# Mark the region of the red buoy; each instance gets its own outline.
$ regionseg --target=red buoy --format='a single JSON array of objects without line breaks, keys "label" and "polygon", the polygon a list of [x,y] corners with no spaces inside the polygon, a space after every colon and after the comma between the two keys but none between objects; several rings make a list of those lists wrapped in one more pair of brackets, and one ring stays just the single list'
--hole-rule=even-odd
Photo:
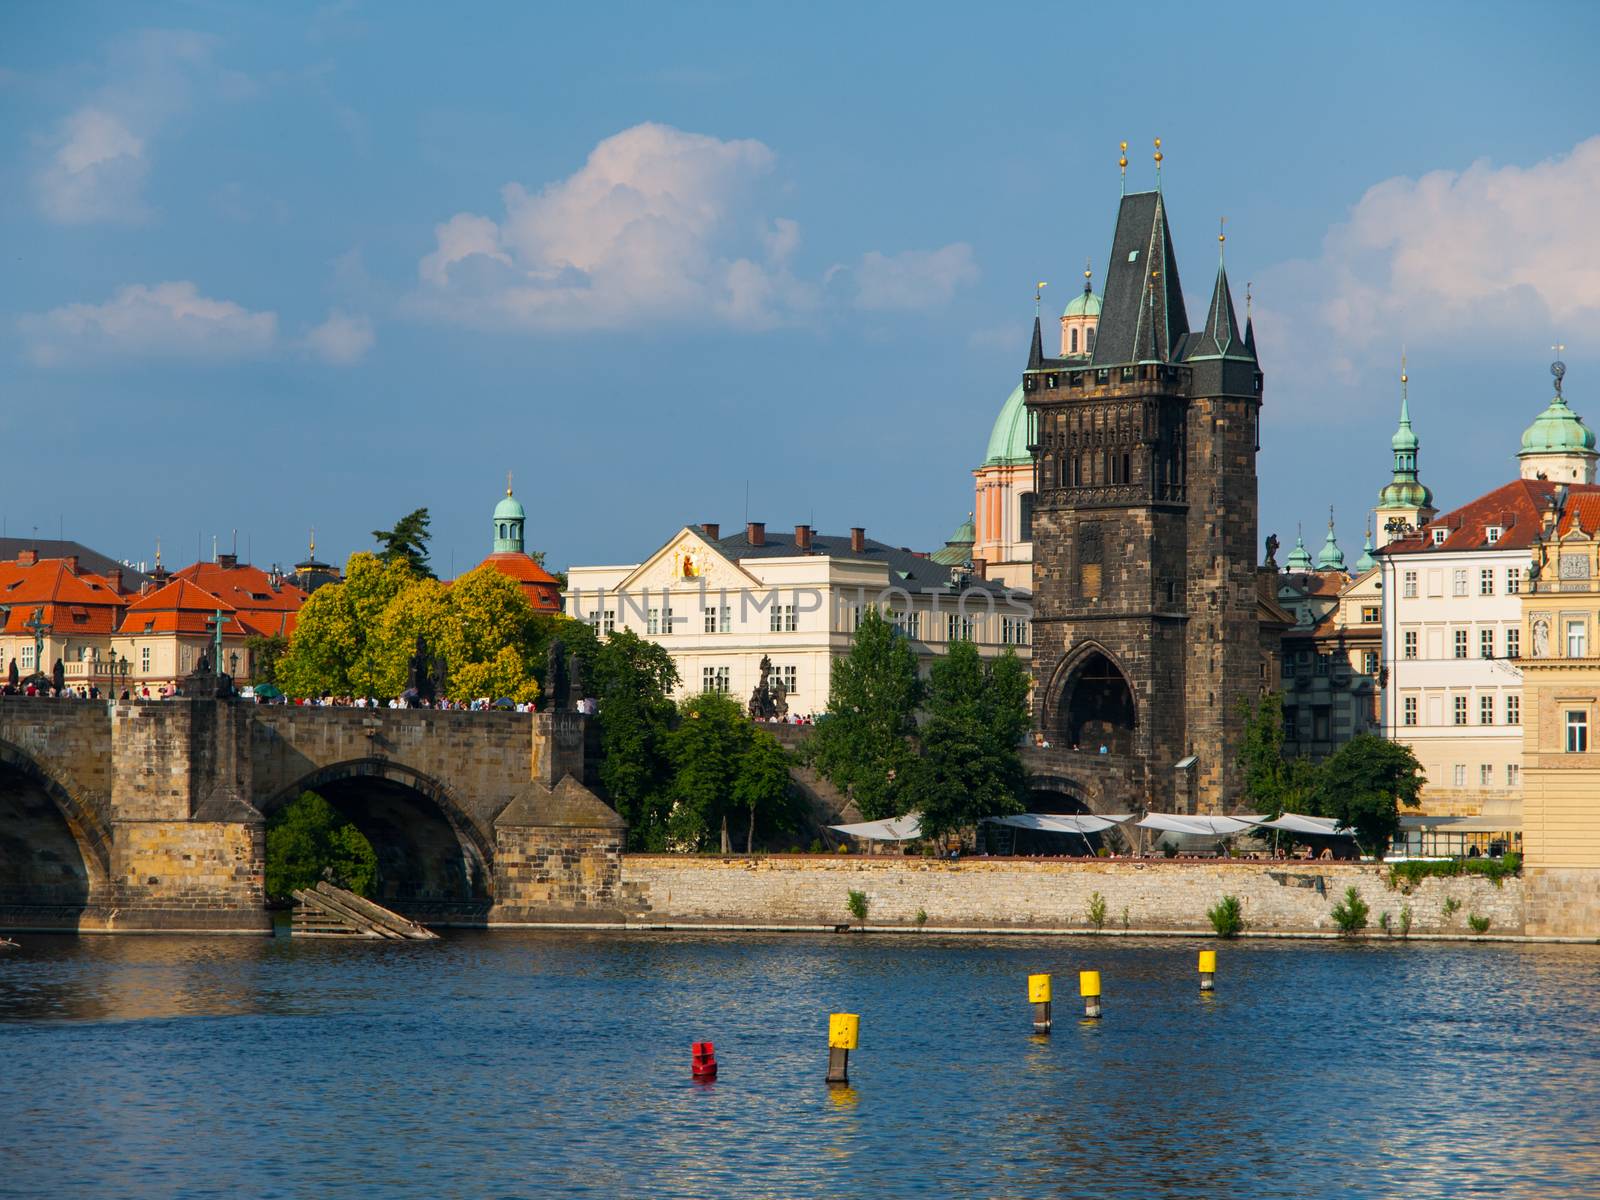
[{"label": "red buoy", "polygon": [[691,1073],[693,1078],[704,1080],[714,1079],[718,1073],[714,1043],[706,1041],[692,1043]]}]

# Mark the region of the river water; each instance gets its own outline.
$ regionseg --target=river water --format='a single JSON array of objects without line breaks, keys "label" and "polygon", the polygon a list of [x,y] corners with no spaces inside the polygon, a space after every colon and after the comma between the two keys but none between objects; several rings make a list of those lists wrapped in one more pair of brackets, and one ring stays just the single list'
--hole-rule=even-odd
[{"label": "river water", "polygon": [[[0,1197],[1106,1196],[1111,1197],[1588,1197],[1600,1195],[1599,947],[1102,939],[451,932],[437,943],[336,943],[287,939],[21,936],[22,949],[0,952]],[[859,1012],[862,1026],[848,1090],[824,1085],[827,1013]],[[1037,970],[1056,974],[1056,1031],[1032,1036],[1025,977]],[[1074,973],[1088,966],[1103,972],[1105,1018],[1082,1023]],[[689,1043],[714,1039],[722,1074],[711,1086],[689,1080]],[[1198,993],[1194,951],[1220,948],[1216,995]]]}]

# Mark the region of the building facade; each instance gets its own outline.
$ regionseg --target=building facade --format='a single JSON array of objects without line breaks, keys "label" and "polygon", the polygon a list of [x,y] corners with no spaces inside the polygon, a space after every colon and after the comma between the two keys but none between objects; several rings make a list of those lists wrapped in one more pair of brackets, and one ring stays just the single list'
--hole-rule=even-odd
[{"label": "building facade", "polygon": [[589,622],[602,636],[624,627],[667,648],[679,670],[678,697],[706,691],[727,692],[745,703],[759,684],[763,657],[770,661],[772,685],[782,682],[790,715],[820,714],[827,709],[832,664],[848,652],[863,610],[874,606],[901,628],[925,666],[956,640],[972,641],[986,657],[1012,650],[1026,661],[1029,651],[1029,596],[917,552],[868,539],[859,527],[846,536],[822,535],[801,524],[791,534],[769,532],[764,523],[754,522],[728,536],[715,523],[684,527],[643,562],[628,565],[571,567],[565,601],[567,615]]},{"label": "building facade", "polygon": [[1261,588],[1273,585],[1258,578],[1256,457],[1263,382],[1250,325],[1238,324],[1227,278],[1220,262],[1204,326],[1190,331],[1163,195],[1157,190],[1122,197],[1091,356],[1045,358],[1038,322],[1023,382],[1035,476],[1033,532],[1035,716],[1041,731],[1063,745],[1100,741],[1114,752],[1082,767],[1118,777],[1112,802],[1164,810],[1217,812],[1238,803],[1242,702],[1252,702],[1279,678],[1273,637],[1263,636]]}]

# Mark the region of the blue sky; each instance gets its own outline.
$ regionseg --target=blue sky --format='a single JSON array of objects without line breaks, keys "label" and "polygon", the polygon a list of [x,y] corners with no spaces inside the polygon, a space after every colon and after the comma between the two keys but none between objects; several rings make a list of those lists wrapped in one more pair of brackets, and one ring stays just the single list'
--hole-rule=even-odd
[{"label": "blue sky", "polygon": [[297,559],[312,525],[322,553],[341,559],[411,507],[432,508],[439,570],[466,569],[489,550],[489,515],[510,469],[550,564],[632,561],[689,521],[749,518],[935,547],[971,507],[971,472],[1025,356],[1036,280],[1057,312],[1078,286],[1085,257],[1101,277],[1118,199],[1117,141],[1128,139],[1131,189],[1152,184],[1151,138],[1163,137],[1165,185],[1193,322],[1201,319],[1215,267],[1217,217],[1226,214],[1236,302],[1250,280],[1267,383],[1261,468],[1261,532],[1318,541],[1330,502],[1352,562],[1363,516],[1387,476],[1401,343],[1408,347],[1424,478],[1447,508],[1514,476],[1518,434],[1549,399],[1550,343],[1565,341],[1570,402],[1600,422],[1600,99],[1590,66],[1600,13],[1592,4],[1323,6],[611,5],[234,4],[13,5],[0,9],[0,362],[7,532],[71,536],[124,558],[187,561],[215,535],[264,563]]}]

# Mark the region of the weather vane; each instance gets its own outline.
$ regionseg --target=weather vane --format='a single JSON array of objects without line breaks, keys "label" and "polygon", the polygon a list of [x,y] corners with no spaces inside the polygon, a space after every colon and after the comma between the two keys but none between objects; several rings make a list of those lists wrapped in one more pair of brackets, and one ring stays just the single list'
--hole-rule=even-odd
[{"label": "weather vane", "polygon": [[1040,315],[1040,310],[1043,289],[1048,286],[1048,281],[1039,281],[1036,285],[1036,293],[1035,297],[1036,311],[1036,320]]},{"label": "weather vane", "polygon": [[1125,139],[1120,142],[1120,149],[1119,166],[1121,171],[1122,185],[1122,191],[1125,196],[1126,193],[1126,173],[1128,162],[1126,153],[1128,148],[1128,143]]}]

